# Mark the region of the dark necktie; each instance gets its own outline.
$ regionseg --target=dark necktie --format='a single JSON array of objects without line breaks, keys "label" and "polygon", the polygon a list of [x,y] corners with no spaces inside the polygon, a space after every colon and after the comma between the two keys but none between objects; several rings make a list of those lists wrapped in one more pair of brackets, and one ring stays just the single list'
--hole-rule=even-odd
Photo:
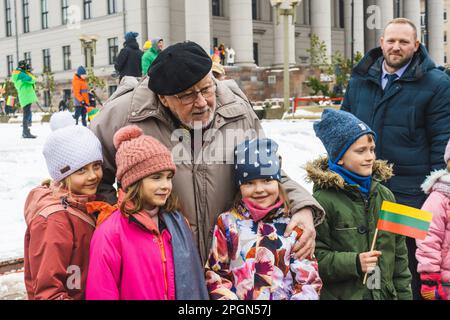
[{"label": "dark necktie", "polygon": [[384,89],[384,90],[385,95],[392,86],[394,82],[398,77],[398,75],[394,73],[395,74],[388,74],[385,76],[388,80],[388,81]]}]

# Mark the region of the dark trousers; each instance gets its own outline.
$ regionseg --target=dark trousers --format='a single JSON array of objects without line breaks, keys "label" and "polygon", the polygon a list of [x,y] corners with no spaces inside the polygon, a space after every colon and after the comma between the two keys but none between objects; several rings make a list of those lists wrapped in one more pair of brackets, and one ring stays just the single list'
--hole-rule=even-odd
[{"label": "dark trousers", "polygon": [[416,244],[416,240],[413,238],[406,237],[406,243],[408,251],[409,267],[412,277],[411,287],[413,295],[413,299],[416,300],[423,300],[423,299],[420,292],[421,290],[421,284],[420,275],[417,271],[417,268],[418,262],[415,255],[417,248]]},{"label": "dark trousers", "polygon": [[[417,271],[417,267],[418,263],[415,255],[417,248],[416,244],[415,239],[406,237],[406,243],[408,251],[409,267],[412,277],[411,287],[413,295],[413,300],[423,300],[420,292],[421,288],[421,284],[420,275]],[[416,194],[412,195],[403,193],[398,193],[394,193],[397,203],[420,209],[427,198],[425,194]]]},{"label": "dark trousers", "polygon": [[75,115],[76,124],[77,126],[79,121],[80,115],[82,120],[82,125],[86,127],[87,127],[87,120],[86,122],[87,111],[85,107],[81,106],[76,106]]},{"label": "dark trousers", "polygon": [[23,120],[22,124],[23,128],[23,134],[30,134],[29,127],[30,120],[32,116],[31,107],[31,103],[23,108]]}]

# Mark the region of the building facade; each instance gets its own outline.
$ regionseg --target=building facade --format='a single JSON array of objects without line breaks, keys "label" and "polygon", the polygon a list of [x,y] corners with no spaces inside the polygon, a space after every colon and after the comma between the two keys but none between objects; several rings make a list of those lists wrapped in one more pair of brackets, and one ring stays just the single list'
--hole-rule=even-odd
[{"label": "building facade", "polygon": [[[9,75],[19,60],[26,59],[31,63],[36,73],[40,73],[46,68],[53,72],[57,83],[68,83],[78,66],[87,64],[80,40],[83,35],[96,36],[96,53],[93,60],[96,74],[107,79],[112,91],[117,82],[109,76],[113,73],[113,62],[122,46],[124,34],[128,31],[140,32],[138,40],[141,45],[148,39],[158,36],[164,38],[166,46],[186,39],[198,42],[208,51],[213,47],[222,43],[236,50],[236,64],[275,67],[283,64],[283,24],[277,24],[277,15],[269,0],[72,0],[0,0],[0,81]],[[378,40],[387,21],[395,17],[407,17],[421,25],[421,13],[427,12],[427,24],[424,31],[430,53],[437,63],[443,64],[449,48],[446,44],[444,26],[448,27],[444,13],[444,7],[449,6],[450,0],[304,0],[297,6],[295,25],[290,25],[290,64],[309,65],[310,34],[316,34],[326,45],[328,56],[338,51],[351,58],[352,52],[365,52],[378,45]]]}]

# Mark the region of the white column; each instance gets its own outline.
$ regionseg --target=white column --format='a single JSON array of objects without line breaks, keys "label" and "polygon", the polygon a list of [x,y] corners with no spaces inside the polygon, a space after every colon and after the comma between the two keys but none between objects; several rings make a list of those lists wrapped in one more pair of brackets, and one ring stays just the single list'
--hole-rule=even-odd
[{"label": "white column", "polygon": [[327,55],[331,56],[332,49],[331,32],[331,4],[329,0],[315,0],[311,2],[311,32],[319,37],[320,41],[324,41],[327,48]]},{"label": "white column", "polygon": [[200,45],[209,54],[211,47],[210,43],[211,39],[210,24],[210,0],[186,0],[185,5],[186,31],[186,40],[194,41]]},{"label": "white column", "polygon": [[235,62],[238,65],[247,65],[254,66],[253,43],[253,31],[252,8],[252,0],[230,0],[229,4],[230,16],[230,29],[231,47],[236,51]]},{"label": "white column", "polygon": [[377,0],[377,5],[379,6],[381,15],[380,18],[381,25],[376,29],[376,39],[378,43],[377,43],[379,46],[379,40],[383,34],[384,29],[388,22],[392,20],[394,17],[394,5],[393,0]]},{"label": "white column", "polygon": [[[275,30],[274,35],[274,66],[282,66],[284,63],[284,17],[280,15],[279,20],[280,22],[277,26],[275,18],[274,20],[274,26]],[[292,23],[292,15],[289,18],[289,65],[296,65],[295,52],[295,28]],[[273,16],[276,17],[276,9],[273,9]]]},{"label": "white column", "polygon": [[437,65],[444,65],[444,55],[443,32],[444,25],[443,16],[443,0],[428,0],[428,35],[429,47],[428,49],[431,57]]},{"label": "white column", "polygon": [[149,40],[154,39],[152,38],[160,37],[164,39],[165,47],[169,46],[171,44],[170,17],[170,1],[164,0],[153,0],[147,2],[147,14],[148,34]]},{"label": "white column", "polygon": [[[358,52],[365,53],[364,34],[364,5],[363,0],[349,0],[345,0],[344,4],[345,36],[345,53],[347,58],[351,58],[352,36],[352,28],[351,24],[352,20],[352,15],[353,13],[353,20],[354,24],[353,33],[354,49],[354,53]],[[352,13],[352,1],[354,8]]]},{"label": "white column", "polygon": [[404,17],[412,21],[415,25],[416,26],[418,35],[417,36],[420,41],[421,37],[421,13],[420,0],[403,0],[404,13]]}]

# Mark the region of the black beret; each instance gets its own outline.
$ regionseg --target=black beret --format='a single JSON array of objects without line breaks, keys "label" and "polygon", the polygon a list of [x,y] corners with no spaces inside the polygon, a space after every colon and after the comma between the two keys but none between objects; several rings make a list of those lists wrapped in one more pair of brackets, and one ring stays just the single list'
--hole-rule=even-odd
[{"label": "black beret", "polygon": [[212,61],[210,57],[201,46],[194,42],[186,41],[187,42],[178,43],[168,47],[159,54],[152,64],[148,72],[149,79],[148,86],[154,93],[161,95],[170,96],[178,94],[190,88],[204,78],[212,70]]}]

